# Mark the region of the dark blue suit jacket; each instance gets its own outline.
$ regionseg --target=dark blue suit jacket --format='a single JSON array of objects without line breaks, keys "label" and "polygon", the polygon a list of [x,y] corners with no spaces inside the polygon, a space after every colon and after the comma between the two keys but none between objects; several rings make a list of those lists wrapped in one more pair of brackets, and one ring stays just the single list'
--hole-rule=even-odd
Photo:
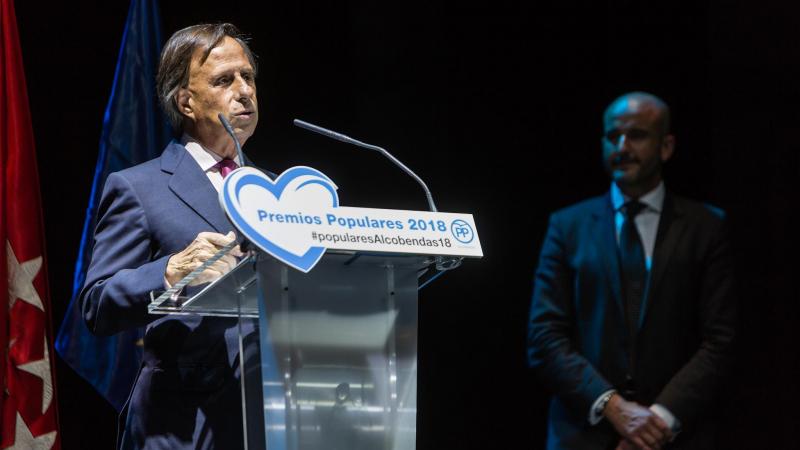
[{"label": "dark blue suit jacket", "polygon": [[149,291],[163,289],[166,264],[171,255],[185,248],[200,232],[211,231],[225,234],[233,229],[219,205],[217,192],[197,163],[180,143],[172,141],[158,159],[109,175],[101,198],[92,259],[80,298],[82,311],[88,327],[97,335],[109,335],[128,328],[146,326],[142,366],[127,405],[128,413],[122,448],[146,449],[215,448],[214,442],[225,442],[223,448],[242,448],[241,395],[238,379],[238,341],[235,319],[189,316],[160,316],[148,314]]},{"label": "dark blue suit jacket", "polygon": [[528,352],[529,362],[538,376],[554,393],[549,415],[548,449],[602,449],[620,440],[606,420],[596,427],[588,423],[589,410],[594,401],[608,389],[633,390],[632,399],[644,405],[662,404],[680,420],[684,430],[673,445],[703,448],[708,434],[705,429],[720,382],[729,365],[735,325],[735,307],[732,260],[722,212],[699,203],[667,194],[660,218],[648,287],[634,340],[628,332],[621,292],[620,271],[614,225],[614,214],[609,195],[594,198],[554,213],[551,217],[536,273],[529,325]]}]

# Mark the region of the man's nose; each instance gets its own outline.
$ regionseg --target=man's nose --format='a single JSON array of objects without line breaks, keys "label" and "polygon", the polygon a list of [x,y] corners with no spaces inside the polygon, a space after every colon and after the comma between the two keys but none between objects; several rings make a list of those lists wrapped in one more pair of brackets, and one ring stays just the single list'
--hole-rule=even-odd
[{"label": "man's nose", "polygon": [[240,76],[237,76],[236,79],[235,89],[240,99],[244,102],[251,100],[254,93],[254,87],[250,84]]},{"label": "man's nose", "polygon": [[623,132],[619,137],[617,143],[616,148],[617,146],[617,151],[620,152],[627,150],[628,146],[628,142],[627,137]]}]

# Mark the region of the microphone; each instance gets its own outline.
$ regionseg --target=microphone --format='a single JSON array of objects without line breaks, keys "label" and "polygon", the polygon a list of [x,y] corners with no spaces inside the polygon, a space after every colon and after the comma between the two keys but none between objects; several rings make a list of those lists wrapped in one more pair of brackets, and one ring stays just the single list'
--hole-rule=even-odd
[{"label": "microphone", "polygon": [[[424,181],[410,169],[386,150],[377,146],[365,143],[345,135],[295,118],[293,122],[294,125],[339,141],[376,151],[382,154],[399,167],[420,184],[424,191],[429,205],[430,212],[438,212],[433,200],[431,193]],[[435,261],[435,267],[440,273],[460,267],[464,257],[450,257],[436,256]],[[428,282],[433,281],[432,277]]]},{"label": "microphone", "polygon": [[[223,113],[219,113],[218,116],[220,122],[232,139],[236,149],[241,167],[245,166],[245,161],[240,143],[231,125]],[[250,253],[252,255],[249,241],[242,236],[239,243],[240,249],[243,253]]]},{"label": "microphone", "polygon": [[219,113],[218,116],[220,122],[225,129],[227,133],[231,136],[234,142],[237,153],[239,158],[239,162],[241,166],[245,166],[245,162],[243,154],[240,143],[231,125],[223,113]]},{"label": "microphone", "polygon": [[435,205],[430,191],[422,179],[400,161],[383,148],[362,142],[345,135],[295,118],[293,122],[294,125],[339,141],[379,152],[404,171],[421,185],[424,191],[429,205],[429,210],[433,212],[438,211]]}]

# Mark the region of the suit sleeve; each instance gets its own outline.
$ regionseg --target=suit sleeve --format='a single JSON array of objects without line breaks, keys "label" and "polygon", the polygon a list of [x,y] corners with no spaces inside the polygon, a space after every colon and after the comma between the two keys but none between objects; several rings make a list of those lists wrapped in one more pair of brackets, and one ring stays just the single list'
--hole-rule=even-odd
[{"label": "suit sleeve", "polygon": [[80,294],[81,310],[88,328],[95,334],[103,336],[110,335],[126,329],[144,326],[154,318],[148,314],[147,306],[150,302],[149,291],[163,288],[165,269],[169,255],[153,259],[154,247],[144,208],[130,183],[121,175],[113,172],[108,178],[100,201],[92,259],[88,269],[85,284]]},{"label": "suit sleeve", "polygon": [[703,275],[700,283],[699,302],[699,331],[701,342],[699,347],[687,363],[673,377],[658,396],[655,402],[664,406],[678,418],[684,427],[691,426],[703,413],[707,413],[731,364],[736,321],[736,302],[733,263],[726,225],[724,221],[720,221],[718,226],[711,234],[711,242],[705,254]]},{"label": "suit sleeve", "polygon": [[571,337],[574,333],[576,324],[572,304],[572,288],[573,274],[567,259],[567,244],[557,214],[551,217],[546,236],[543,244],[535,277],[528,332],[528,361],[530,366],[543,382],[576,414],[587,415],[594,401],[601,395],[614,387],[582,355],[575,350]]}]

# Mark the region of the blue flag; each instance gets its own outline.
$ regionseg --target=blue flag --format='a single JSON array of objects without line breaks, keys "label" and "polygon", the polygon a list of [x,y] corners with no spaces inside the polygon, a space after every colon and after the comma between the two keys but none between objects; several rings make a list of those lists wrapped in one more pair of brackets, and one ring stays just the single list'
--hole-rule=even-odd
[{"label": "blue flag", "polygon": [[106,178],[111,173],[157,157],[172,137],[168,123],[159,107],[155,85],[155,78],[162,42],[157,0],[131,0],[114,77],[114,81],[104,117],[98,158],[74,275],[72,297],[56,341],[56,351],[74,370],[88,381],[119,411],[123,406],[134,382],[141,361],[143,329],[130,330],[110,337],[96,337],[90,333],[83,320],[77,301],[77,297],[83,285],[91,257],[98,204]]}]

